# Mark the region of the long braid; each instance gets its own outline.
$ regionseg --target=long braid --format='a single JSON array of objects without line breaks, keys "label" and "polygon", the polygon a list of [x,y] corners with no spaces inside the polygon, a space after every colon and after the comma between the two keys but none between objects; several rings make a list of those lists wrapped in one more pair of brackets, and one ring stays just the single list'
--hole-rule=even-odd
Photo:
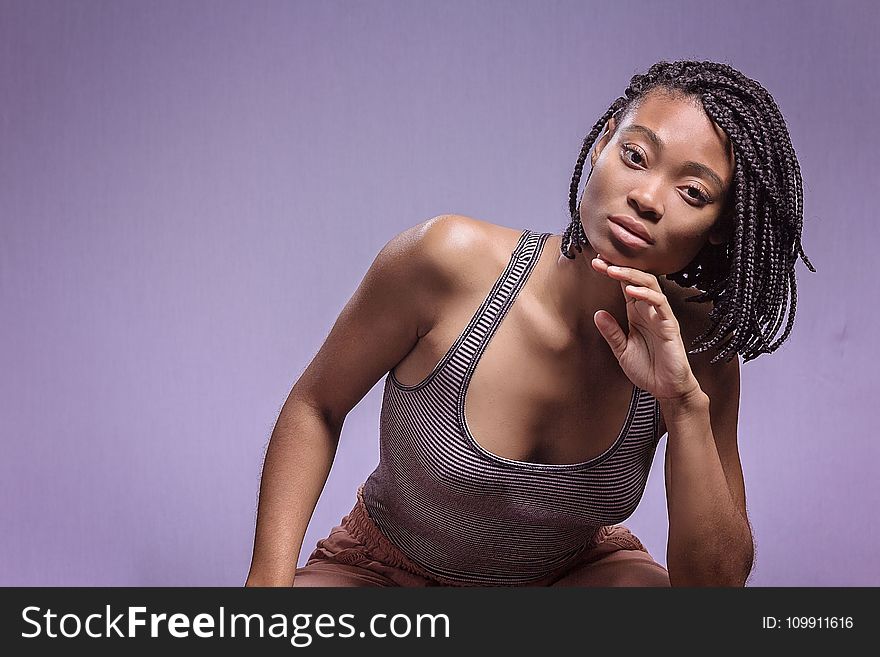
[{"label": "long braid", "polygon": [[624,107],[628,102],[627,98],[621,97],[614,102],[605,113],[595,124],[584,140],[580,154],[576,163],[570,187],[569,206],[571,221],[563,233],[561,248],[562,255],[570,259],[576,258],[571,251],[573,246],[578,252],[582,252],[582,245],[588,243],[579,218],[578,209],[577,195],[584,164],[592,146],[605,124],[616,112],[620,108]]},{"label": "long braid", "polygon": [[[797,306],[796,263],[799,256],[811,272],[816,270],[802,249],[801,236],[803,221],[803,185],[799,166],[786,123],[773,97],[763,86],[728,65],[716,62],[683,60],[656,63],[646,73],[633,76],[623,96],[614,101],[585,138],[575,166],[569,193],[570,223],[563,233],[561,252],[573,260],[572,247],[580,253],[587,242],[579,216],[577,197],[584,164],[601,130],[615,114],[625,115],[647,93],[657,88],[699,99],[706,114],[725,132],[732,145],[735,157],[732,187],[729,200],[731,228],[728,241],[720,245],[706,244],[690,264],[680,271],[665,276],[685,288],[696,288],[701,293],[686,299],[690,302],[712,302],[709,328],[694,340],[688,353],[693,354],[715,348],[719,349],[711,361],[731,360],[737,352],[747,362],[775,350],[790,336]],[[788,317],[782,336],[773,341],[785,318],[788,306]]]}]

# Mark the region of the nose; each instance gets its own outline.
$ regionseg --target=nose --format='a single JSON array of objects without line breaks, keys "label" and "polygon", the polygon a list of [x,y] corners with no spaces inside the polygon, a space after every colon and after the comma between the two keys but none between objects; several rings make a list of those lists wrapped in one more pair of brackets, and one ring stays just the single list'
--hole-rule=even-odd
[{"label": "nose", "polygon": [[659,218],[663,215],[664,209],[660,199],[661,195],[661,183],[659,179],[646,178],[641,185],[632,189],[627,197],[629,204],[641,214],[649,214],[654,215],[654,218]]}]

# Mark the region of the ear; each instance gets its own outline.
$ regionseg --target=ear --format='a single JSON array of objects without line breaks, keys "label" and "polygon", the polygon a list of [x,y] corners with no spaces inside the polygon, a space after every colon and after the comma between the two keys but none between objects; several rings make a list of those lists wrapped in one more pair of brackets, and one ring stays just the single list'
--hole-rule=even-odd
[{"label": "ear", "polygon": [[591,166],[595,166],[595,164],[602,151],[608,143],[616,128],[616,117],[612,116],[606,124],[605,129],[595,144],[591,156]]}]

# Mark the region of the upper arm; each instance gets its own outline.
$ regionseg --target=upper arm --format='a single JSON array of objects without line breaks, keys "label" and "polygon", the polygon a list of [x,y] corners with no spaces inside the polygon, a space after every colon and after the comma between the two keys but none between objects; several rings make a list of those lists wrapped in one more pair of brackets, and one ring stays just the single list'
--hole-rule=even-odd
[{"label": "upper arm", "polygon": [[456,215],[442,215],[417,225],[395,236],[378,253],[356,290],[344,307],[319,350],[291,390],[291,397],[301,400],[320,410],[330,423],[340,427],[346,415],[381,378],[407,355],[432,325],[439,300],[453,289],[456,259],[462,257],[458,251],[467,229]]},{"label": "upper arm", "polygon": [[[710,399],[710,423],[717,451],[733,500],[744,519],[748,521],[744,480],[738,447],[738,423],[740,395],[740,358],[737,353],[727,364],[722,359],[714,364],[709,363],[716,353],[715,348],[689,356],[691,368],[703,391]],[[691,289],[679,292],[679,301],[676,305],[676,314],[679,320],[685,345],[688,349],[692,340],[709,326],[708,314],[709,304],[682,303],[683,296],[692,296],[695,291]],[[667,457],[665,468],[668,485],[669,462]]]}]

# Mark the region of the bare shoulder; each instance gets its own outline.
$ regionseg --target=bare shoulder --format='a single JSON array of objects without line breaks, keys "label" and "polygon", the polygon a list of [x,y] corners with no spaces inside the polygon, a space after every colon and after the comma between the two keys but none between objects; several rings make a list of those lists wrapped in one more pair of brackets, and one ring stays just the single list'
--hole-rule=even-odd
[{"label": "bare shoulder", "polygon": [[518,238],[520,231],[460,214],[441,214],[421,224],[424,240],[427,246],[443,249],[449,251],[471,251],[475,249],[482,249],[508,236],[513,236],[514,241]]},{"label": "bare shoulder", "polygon": [[498,260],[511,252],[521,232],[516,230],[459,214],[444,214],[435,217],[416,227],[420,255],[429,263],[434,274],[443,286],[459,289],[471,283],[482,284],[483,271],[495,271]]},{"label": "bare shoulder", "polygon": [[487,279],[497,276],[497,269],[503,269],[504,264],[498,265],[500,249],[506,249],[512,238],[511,251],[517,239],[517,231],[459,214],[441,214],[422,222],[394,235],[381,250],[367,275],[368,283],[364,289],[364,296],[385,296],[384,303],[400,312],[405,304],[417,315],[417,336],[421,337],[431,330],[449,309],[476,290],[485,288]]},{"label": "bare shoulder", "polygon": [[434,256],[455,257],[460,254],[467,255],[484,247],[490,241],[490,229],[492,225],[463,215],[455,214],[443,214],[434,217],[420,225],[420,238],[421,246],[430,254]]}]

